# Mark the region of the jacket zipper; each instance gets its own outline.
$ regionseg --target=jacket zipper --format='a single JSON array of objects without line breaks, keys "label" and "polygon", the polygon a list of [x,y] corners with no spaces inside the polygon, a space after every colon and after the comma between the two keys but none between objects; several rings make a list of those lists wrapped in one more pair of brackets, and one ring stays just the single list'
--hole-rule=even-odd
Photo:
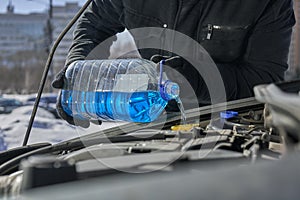
[{"label": "jacket zipper", "polygon": [[206,39],[209,40],[210,40],[213,32],[213,25],[209,24],[208,23],[207,30],[208,28]]},{"label": "jacket zipper", "polygon": [[249,26],[250,25],[244,26],[232,26],[216,25],[208,24],[207,27],[207,32],[206,39],[209,40],[211,39],[212,35],[214,30],[225,30],[229,31],[236,30],[246,30]]}]

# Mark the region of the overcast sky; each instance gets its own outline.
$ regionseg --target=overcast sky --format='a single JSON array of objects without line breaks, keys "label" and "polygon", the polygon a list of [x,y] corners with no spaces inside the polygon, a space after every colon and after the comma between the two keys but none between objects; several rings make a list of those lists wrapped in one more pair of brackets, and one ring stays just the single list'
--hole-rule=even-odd
[{"label": "overcast sky", "polygon": [[[48,8],[49,2],[49,0],[12,0],[12,2],[15,8],[15,13],[21,13],[40,12],[44,11]],[[78,2],[80,6],[81,5],[82,5],[87,1],[85,0],[53,0],[53,5],[64,5],[66,1],[67,2]],[[9,0],[0,0],[0,13],[4,13],[6,12],[6,8],[8,4]]]}]

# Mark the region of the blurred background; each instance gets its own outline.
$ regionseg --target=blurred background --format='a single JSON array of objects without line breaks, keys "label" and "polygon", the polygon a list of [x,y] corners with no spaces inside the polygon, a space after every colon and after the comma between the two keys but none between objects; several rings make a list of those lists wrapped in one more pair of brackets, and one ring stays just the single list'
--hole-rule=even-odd
[{"label": "blurred background", "polygon": [[[65,26],[84,3],[84,0],[20,0],[16,1],[10,0],[2,0],[0,7],[0,94],[27,94],[36,92],[39,84],[46,59],[51,45]],[[297,25],[294,27],[293,38],[290,49],[289,62],[290,67],[286,74],[286,80],[299,79],[300,72],[300,0],[294,0],[295,13],[297,18]],[[68,49],[72,40],[72,29],[62,41],[56,52],[49,75],[49,80],[46,85],[45,92],[52,92],[49,81],[53,80],[53,76],[63,67]],[[127,39],[123,37],[123,42]]]},{"label": "blurred background", "polygon": [[[85,2],[84,0],[1,0],[0,9],[0,152],[21,145],[25,134],[36,97],[41,78],[49,51],[51,46],[65,26]],[[55,143],[78,136],[74,127],[65,122],[58,117],[56,113],[56,107],[57,91],[52,90],[50,83],[56,73],[64,66],[65,58],[72,39],[72,29],[66,36],[57,49],[50,71],[44,92],[40,102],[38,112],[33,125],[31,137],[28,143],[47,142]]]},{"label": "blurred background", "polygon": [[[16,1],[8,0],[2,0],[0,7],[0,94],[6,94],[11,93],[26,94],[36,92],[40,81],[42,72],[51,46],[62,30],[83,4],[85,0],[71,0],[67,1],[63,0],[20,0]],[[67,51],[71,43],[72,35],[72,29],[62,42],[56,52],[49,75],[51,81],[56,71],[63,67]],[[53,92],[48,82],[44,92]]]}]

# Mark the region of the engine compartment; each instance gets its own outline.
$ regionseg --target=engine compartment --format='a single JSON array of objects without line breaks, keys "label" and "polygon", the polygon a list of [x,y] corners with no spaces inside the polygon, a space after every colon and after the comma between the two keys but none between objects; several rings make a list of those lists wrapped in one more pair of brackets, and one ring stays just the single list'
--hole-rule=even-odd
[{"label": "engine compartment", "polygon": [[[203,172],[213,169],[217,171],[222,169],[240,166],[242,168],[262,163],[274,162],[274,166],[286,156],[298,151],[298,133],[296,127],[300,127],[297,109],[300,109],[300,104],[295,105],[293,113],[283,112],[284,108],[279,112],[273,108],[277,105],[269,102],[263,102],[263,95],[258,98],[260,102],[252,98],[239,100],[226,103],[226,111],[223,103],[213,107],[209,106],[194,110],[187,110],[187,124],[181,124],[181,117],[177,115],[172,116],[165,122],[158,122],[149,126],[135,126],[128,124],[103,131],[105,132],[91,134],[53,145],[49,144],[37,144],[10,150],[1,154],[0,178],[1,186],[1,195],[8,197],[13,197],[53,185],[73,183],[83,184],[87,181],[125,175],[130,176],[154,174],[170,174],[175,175],[183,171],[198,171]],[[264,92],[268,91],[272,99],[276,99],[277,93],[264,87],[257,90]],[[274,124],[273,119],[278,119],[279,114],[285,123],[290,119],[289,123]],[[298,102],[299,98],[296,94],[286,94],[284,98],[291,99],[291,95]],[[293,84],[293,89],[298,90],[298,85]],[[282,98],[280,102],[286,101]]]}]

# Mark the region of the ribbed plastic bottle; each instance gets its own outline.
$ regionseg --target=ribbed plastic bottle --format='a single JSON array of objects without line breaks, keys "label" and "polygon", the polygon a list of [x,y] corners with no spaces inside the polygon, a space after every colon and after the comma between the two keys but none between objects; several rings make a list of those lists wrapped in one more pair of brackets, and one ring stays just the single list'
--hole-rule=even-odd
[{"label": "ribbed plastic bottle", "polygon": [[179,98],[179,85],[169,80],[164,80],[163,75],[163,60],[160,64],[160,69],[157,69],[157,64],[151,61],[144,59],[113,59],[111,60],[83,60],[73,62],[68,68],[65,75],[65,86],[62,91],[61,102],[63,109],[69,115],[75,118],[94,120],[95,119],[106,121],[152,122],[159,117],[169,100]]}]

